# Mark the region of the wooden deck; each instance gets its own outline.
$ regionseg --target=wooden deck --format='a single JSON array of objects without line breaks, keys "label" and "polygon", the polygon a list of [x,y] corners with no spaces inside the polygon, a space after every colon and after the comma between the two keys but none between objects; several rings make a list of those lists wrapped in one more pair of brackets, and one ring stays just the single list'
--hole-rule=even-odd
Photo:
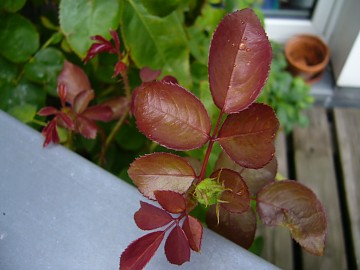
[{"label": "wooden deck", "polygon": [[360,126],[360,109],[352,109],[336,108],[329,110],[322,108],[316,107],[306,112],[311,122],[307,128],[296,128],[292,134],[286,136],[280,133],[277,139],[277,154],[279,165],[279,172],[290,179],[295,179],[311,188],[316,193],[326,209],[328,220],[328,231],[325,256],[321,257],[313,256],[303,251],[296,243],[292,241],[286,228],[260,228],[260,232],[264,237],[265,245],[261,256],[283,269],[306,270],[325,270],[360,269]]}]

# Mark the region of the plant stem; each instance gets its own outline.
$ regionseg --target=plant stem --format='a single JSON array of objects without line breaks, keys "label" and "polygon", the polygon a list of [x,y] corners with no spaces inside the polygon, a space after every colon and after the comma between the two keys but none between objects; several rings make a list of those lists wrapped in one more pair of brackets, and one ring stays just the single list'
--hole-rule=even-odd
[{"label": "plant stem", "polygon": [[120,129],[122,125],[127,118],[129,113],[130,108],[128,107],[125,111],[121,118],[119,120],[111,131],[111,132],[107,138],[104,145],[102,150],[100,154],[99,161],[99,165],[104,165],[106,152],[113,141],[115,137],[115,136]]},{"label": "plant stem", "polygon": [[214,129],[208,145],[207,149],[202,166],[201,171],[198,178],[197,184],[198,184],[204,179],[205,175],[206,169],[209,159],[212,149],[214,143],[217,136],[218,130],[219,129],[223,114],[222,110],[219,115]]},{"label": "plant stem", "polygon": [[[113,141],[115,137],[115,136],[120,129],[124,122],[127,118],[129,114],[130,110],[130,106],[128,106],[123,114],[111,131],[105,142],[105,143],[101,151],[98,164],[102,166],[103,165],[104,165],[105,160],[105,156],[109,147]],[[126,97],[130,102],[131,96],[131,92],[126,71],[125,71],[121,73],[121,74],[124,84],[124,85]]]},{"label": "plant stem", "polygon": [[36,119],[32,119],[31,122],[38,125],[39,125],[44,127],[48,124],[44,122]]}]

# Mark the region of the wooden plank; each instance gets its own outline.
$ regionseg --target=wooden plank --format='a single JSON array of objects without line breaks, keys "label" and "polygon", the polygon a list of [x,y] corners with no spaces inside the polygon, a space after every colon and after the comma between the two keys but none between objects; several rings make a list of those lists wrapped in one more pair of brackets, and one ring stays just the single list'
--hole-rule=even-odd
[{"label": "wooden plank", "polygon": [[[263,258],[281,268],[282,269],[290,270],[293,269],[293,254],[292,241],[291,237],[287,228],[279,227],[270,227],[260,224],[259,227],[260,234],[264,237],[264,246],[262,254],[261,254]],[[286,135],[282,132],[278,132],[276,140],[276,155],[278,163],[278,171],[282,176],[287,177],[288,175],[287,152],[286,141]]]},{"label": "wooden plank", "polygon": [[314,256],[304,251],[303,254],[303,265],[304,269],[329,270],[347,269],[347,265],[341,217],[334,166],[333,155],[329,125],[327,119],[325,108],[313,108],[306,113],[310,121],[310,125],[306,128],[295,128],[294,133],[295,167],[297,180],[312,189],[324,206],[327,214],[328,222],[328,232],[327,236],[325,254],[321,257]]},{"label": "wooden plank", "polygon": [[360,214],[359,210],[360,202],[360,109],[335,109],[335,120],[341,163],[343,171],[345,193],[350,218],[350,222],[357,267],[360,270]]}]

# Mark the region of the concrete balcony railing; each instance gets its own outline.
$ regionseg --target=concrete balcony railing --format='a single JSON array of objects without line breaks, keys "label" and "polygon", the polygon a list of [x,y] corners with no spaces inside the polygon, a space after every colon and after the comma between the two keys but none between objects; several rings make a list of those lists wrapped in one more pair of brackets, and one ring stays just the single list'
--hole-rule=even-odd
[{"label": "concrete balcony railing", "polygon": [[[139,201],[144,199],[136,189],[74,153],[61,146],[51,146],[45,149],[42,147],[43,139],[39,133],[0,111],[0,270],[38,270],[47,269],[60,270],[85,269],[104,270],[118,269],[120,254],[128,244],[144,234],[134,223],[133,215],[139,207]],[[191,253],[191,262],[184,264],[181,268],[168,264],[161,248],[145,269],[227,269],[277,269],[276,267],[207,229],[205,229],[201,254]]]}]

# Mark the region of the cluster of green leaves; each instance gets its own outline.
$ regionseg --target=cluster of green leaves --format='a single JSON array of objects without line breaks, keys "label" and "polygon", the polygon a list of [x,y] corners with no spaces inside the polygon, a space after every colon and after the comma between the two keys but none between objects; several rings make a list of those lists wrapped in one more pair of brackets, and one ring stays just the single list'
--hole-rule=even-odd
[{"label": "cluster of green leaves", "polygon": [[300,77],[294,77],[287,70],[287,62],[284,54],[282,45],[274,42],[272,42],[273,56],[269,77],[263,91],[258,100],[260,102],[264,102],[274,108],[281,124],[286,133],[291,132],[296,125],[305,126],[308,124],[308,119],[302,112],[312,106],[314,99],[310,94],[311,87]]}]

